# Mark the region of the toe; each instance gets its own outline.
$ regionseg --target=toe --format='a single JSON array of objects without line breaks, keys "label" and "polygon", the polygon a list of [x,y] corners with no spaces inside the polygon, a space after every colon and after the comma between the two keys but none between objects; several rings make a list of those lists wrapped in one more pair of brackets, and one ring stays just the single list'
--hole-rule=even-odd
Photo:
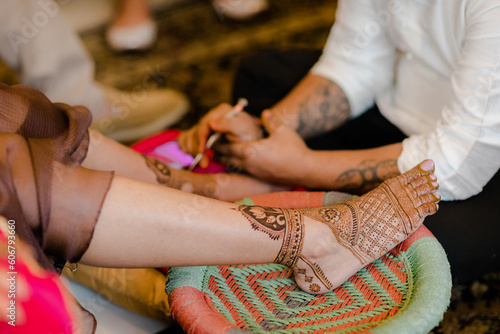
[{"label": "toe", "polygon": [[408,184],[413,181],[422,176],[432,174],[434,170],[434,162],[431,160],[425,160],[407,172],[397,177],[400,182],[404,185]]},{"label": "toe", "polygon": [[430,202],[423,204],[417,208],[421,217],[425,217],[433,214],[437,212],[438,208],[438,204],[435,202]]},{"label": "toe", "polygon": [[419,198],[422,206],[422,204],[433,203],[437,203],[439,202],[441,198],[439,194],[430,193],[424,195]]},{"label": "toe", "polygon": [[419,186],[415,188],[416,193],[418,197],[428,194],[433,193],[437,191],[439,187],[438,183],[434,181],[430,182],[432,183],[426,183]]},{"label": "toe", "polygon": [[417,168],[419,168],[422,175],[425,175],[433,173],[435,169],[435,166],[433,160],[428,159],[426,160],[425,160],[418,165]]},{"label": "toe", "polygon": [[418,177],[408,184],[408,187],[415,189],[425,184],[430,183],[431,183],[437,180],[436,176],[433,174],[428,174],[430,175],[426,175],[420,176]]}]

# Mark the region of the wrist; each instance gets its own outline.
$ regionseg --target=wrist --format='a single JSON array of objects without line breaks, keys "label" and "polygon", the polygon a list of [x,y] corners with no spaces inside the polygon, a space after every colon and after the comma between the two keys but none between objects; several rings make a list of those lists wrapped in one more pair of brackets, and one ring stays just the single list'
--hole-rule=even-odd
[{"label": "wrist", "polygon": [[320,171],[318,167],[318,152],[306,147],[302,154],[300,156],[301,161],[300,164],[301,168],[298,168],[299,171],[297,179],[300,186],[311,189],[321,188],[321,180],[317,180],[323,175],[323,173],[319,173]]}]

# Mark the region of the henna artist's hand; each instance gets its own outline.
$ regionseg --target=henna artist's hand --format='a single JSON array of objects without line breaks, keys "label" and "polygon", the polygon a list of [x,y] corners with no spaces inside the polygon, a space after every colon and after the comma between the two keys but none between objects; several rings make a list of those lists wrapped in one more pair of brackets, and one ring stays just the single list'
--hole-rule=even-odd
[{"label": "henna artist's hand", "polygon": [[[233,108],[228,104],[224,103],[211,110],[193,127],[181,133],[178,138],[178,142],[181,149],[194,157],[199,153],[204,152],[207,139],[213,131],[225,133],[225,138],[230,142],[237,142],[254,140],[262,137],[259,121],[244,111],[231,118],[223,117]],[[205,167],[208,165],[208,157],[204,157],[200,162],[200,166]]]},{"label": "henna artist's hand", "polygon": [[308,148],[300,136],[291,128],[283,124],[279,118],[274,115],[267,109],[262,115],[262,120],[263,124],[269,133],[269,137],[264,139],[247,142],[243,142],[217,145],[216,151],[221,154],[220,160],[225,163],[238,168],[243,169],[258,178],[269,182],[287,184],[302,185],[301,181],[306,175],[306,165],[309,160],[309,156],[312,151]]}]

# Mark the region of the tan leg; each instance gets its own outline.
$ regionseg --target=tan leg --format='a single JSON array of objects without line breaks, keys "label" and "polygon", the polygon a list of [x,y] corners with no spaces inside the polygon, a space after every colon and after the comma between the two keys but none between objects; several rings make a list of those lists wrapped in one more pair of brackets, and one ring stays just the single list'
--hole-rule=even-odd
[{"label": "tan leg", "polygon": [[244,198],[266,193],[287,190],[289,187],[278,186],[243,175],[231,174],[198,174],[182,170],[177,170],[169,167],[159,161],[151,158],[147,158],[141,154],[90,129],[90,141],[89,153],[81,165],[86,168],[105,171],[114,170],[116,175],[136,180],[159,185],[225,201],[236,201]]}]

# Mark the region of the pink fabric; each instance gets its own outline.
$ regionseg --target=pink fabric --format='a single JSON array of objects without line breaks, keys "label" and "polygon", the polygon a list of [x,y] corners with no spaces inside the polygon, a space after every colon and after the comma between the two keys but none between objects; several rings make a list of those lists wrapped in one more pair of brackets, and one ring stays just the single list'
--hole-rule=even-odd
[{"label": "pink fabric", "polygon": [[[177,147],[170,147],[162,150],[162,146],[167,143],[176,143],[176,140],[180,133],[180,130],[172,129],[171,130],[167,130],[159,134],[146,138],[131,146],[132,149],[161,161],[169,166],[173,168],[184,168],[189,166],[194,158],[183,152]],[[198,166],[194,168],[193,172],[198,173],[205,174],[222,173],[226,172],[226,167],[223,165],[214,161],[210,161],[209,165],[205,169]],[[208,151],[206,155],[211,156],[212,152]]]},{"label": "pink fabric", "polygon": [[[44,270],[37,266],[27,246],[22,247],[20,239],[15,242],[15,268],[10,268],[7,256],[0,257],[0,270],[7,273],[7,279],[11,279],[15,284],[13,289],[15,296],[8,298],[9,304],[7,313],[3,312],[0,321],[0,333],[7,334],[26,334],[73,333],[75,322],[69,307],[70,297],[55,273]],[[0,230],[0,247],[7,250],[7,238]],[[8,297],[7,291],[0,291],[4,295]],[[11,301],[16,303],[12,307]],[[11,272],[16,274],[8,274]]]}]

